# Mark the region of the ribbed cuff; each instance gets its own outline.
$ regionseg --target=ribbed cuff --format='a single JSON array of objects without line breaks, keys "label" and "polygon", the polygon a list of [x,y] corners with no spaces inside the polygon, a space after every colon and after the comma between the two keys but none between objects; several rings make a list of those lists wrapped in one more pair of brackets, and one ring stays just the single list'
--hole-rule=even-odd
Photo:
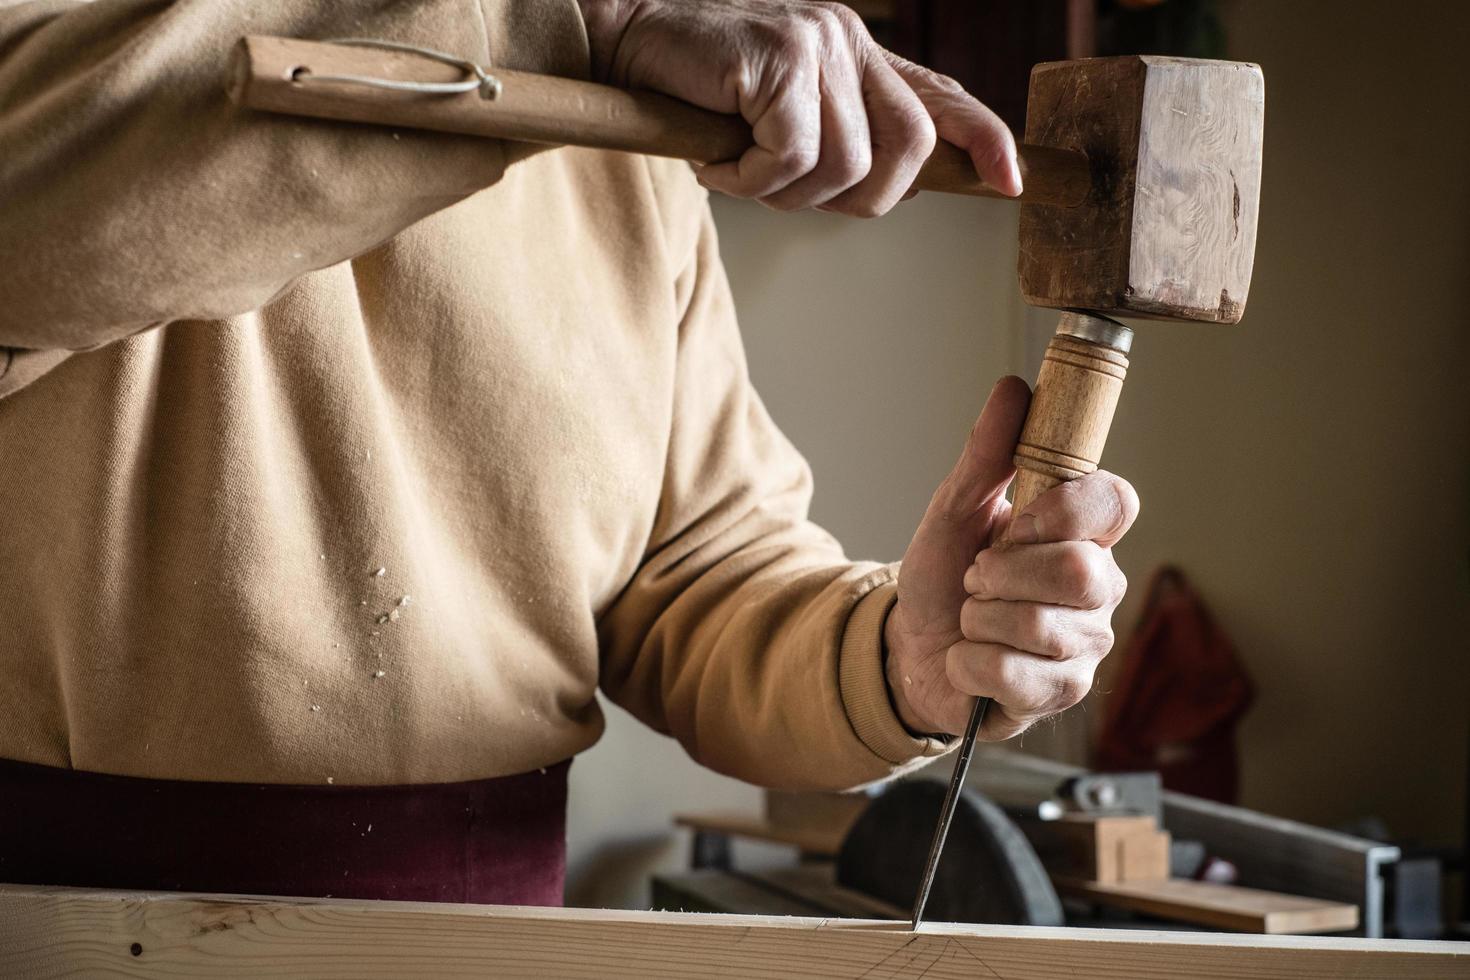
[{"label": "ribbed cuff", "polygon": [[878,583],[860,599],[850,615],[844,632],[840,654],[839,677],[841,697],[849,722],[860,741],[879,758],[894,766],[944,754],[950,746],[949,741],[912,735],[905,727],[894,710],[885,675],[883,635],[887,616],[897,601],[897,565],[886,568],[876,576]]}]

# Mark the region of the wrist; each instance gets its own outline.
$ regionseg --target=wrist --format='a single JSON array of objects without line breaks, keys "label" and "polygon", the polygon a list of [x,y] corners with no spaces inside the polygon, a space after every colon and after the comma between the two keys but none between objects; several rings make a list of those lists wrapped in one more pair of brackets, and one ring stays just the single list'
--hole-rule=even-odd
[{"label": "wrist", "polygon": [[918,738],[944,738],[948,736],[934,734],[940,730],[915,707],[915,682],[911,666],[912,657],[907,648],[907,634],[901,623],[901,603],[892,609],[885,622],[883,632],[883,659],[884,673],[891,703],[900,722],[911,735]]}]

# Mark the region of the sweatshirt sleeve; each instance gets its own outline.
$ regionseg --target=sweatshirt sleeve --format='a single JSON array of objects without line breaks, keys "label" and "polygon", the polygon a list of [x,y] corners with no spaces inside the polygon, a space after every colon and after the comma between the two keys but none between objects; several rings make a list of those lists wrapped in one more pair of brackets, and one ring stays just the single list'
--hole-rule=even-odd
[{"label": "sweatshirt sleeve", "polygon": [[843,789],[880,779],[947,748],[941,741],[912,737],[899,721],[889,698],[883,671],[882,626],[896,596],[895,566],[848,562],[836,540],[806,518],[811,492],[810,468],[769,418],[749,380],[730,293],[718,256],[715,231],[707,207],[701,207],[697,238],[677,286],[682,312],[671,432],[659,514],[640,570],[600,621],[603,688],[610,698],[655,729],[675,736],[696,762],[756,784],[790,789]]},{"label": "sweatshirt sleeve", "polygon": [[228,100],[223,80],[232,46],[247,33],[311,38],[372,37],[418,44],[506,68],[585,77],[588,60],[584,27],[574,0],[343,0],[267,3],[250,0],[0,0],[0,349],[0,368],[20,369],[22,352],[73,350],[99,346],[170,320],[223,318],[261,307],[298,277],[368,250],[423,217],[497,181],[510,158],[529,149],[472,138],[292,118],[240,109]]}]

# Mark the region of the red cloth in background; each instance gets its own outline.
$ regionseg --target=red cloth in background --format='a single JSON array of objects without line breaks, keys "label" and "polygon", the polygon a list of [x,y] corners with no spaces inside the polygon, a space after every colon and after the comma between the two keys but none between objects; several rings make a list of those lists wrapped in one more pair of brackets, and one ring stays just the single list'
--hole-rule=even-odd
[{"label": "red cloth in background", "polygon": [[460,783],[392,786],[296,786],[173,781],[114,776],[0,760],[0,882],[106,888],[553,906],[561,905],[565,860],[564,828],[569,761],[525,774]]},{"label": "red cloth in background", "polygon": [[1159,771],[1165,788],[1233,804],[1238,795],[1238,769],[1234,729],[1253,701],[1253,685],[1230,642],[1179,568],[1164,566],[1154,574],[1140,620],[1128,643],[1113,694],[1109,698],[1093,765],[1098,771]]}]

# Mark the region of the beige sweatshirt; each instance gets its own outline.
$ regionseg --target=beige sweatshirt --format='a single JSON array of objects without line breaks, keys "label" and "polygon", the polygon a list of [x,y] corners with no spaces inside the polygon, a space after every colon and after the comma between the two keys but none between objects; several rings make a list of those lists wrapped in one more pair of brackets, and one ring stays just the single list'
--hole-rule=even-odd
[{"label": "beige sweatshirt", "polygon": [[585,75],[586,38],[573,0],[343,0],[278,4],[217,0],[0,1],[0,661],[0,758],[155,778],[348,785],[451,781],[523,772],[579,753],[601,734],[597,687],[711,768],[768,786],[841,787],[872,780],[943,746],[908,735],[892,712],[882,674],[881,625],[894,597],[892,566],[849,562],[828,534],[806,520],[810,473],[752,390],[704,196],[685,165],[625,155],[530,147],[259,115],[232,108],[219,82],[229,47],[243,33],[394,38],[532,71]]}]

